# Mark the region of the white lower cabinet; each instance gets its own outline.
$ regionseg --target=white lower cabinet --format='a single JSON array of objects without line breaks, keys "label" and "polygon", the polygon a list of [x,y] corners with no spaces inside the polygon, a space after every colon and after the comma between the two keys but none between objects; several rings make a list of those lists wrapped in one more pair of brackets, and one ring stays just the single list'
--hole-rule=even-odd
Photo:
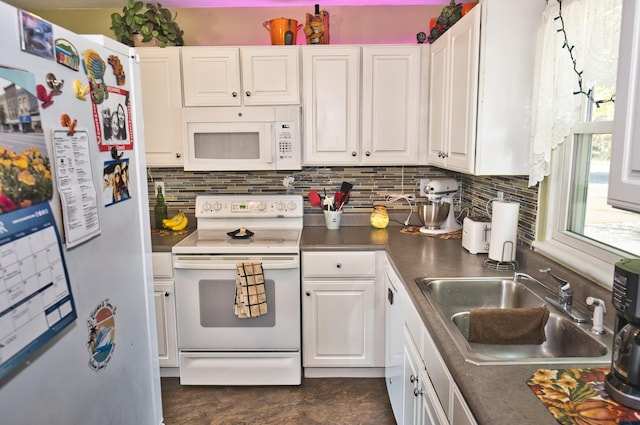
[{"label": "white lower cabinet", "polygon": [[386,289],[385,312],[385,380],[391,406],[397,422],[400,422],[402,416],[403,402],[403,390],[404,337],[403,333],[404,323],[404,305],[405,293],[403,285],[390,263],[387,263],[385,285]]},{"label": "white lower cabinet", "polygon": [[328,282],[305,282],[304,287],[303,311],[308,320],[304,320],[303,333],[306,342],[304,352],[304,366],[374,366],[373,345],[374,299],[375,281],[371,279],[354,282],[343,280]]},{"label": "white lower cabinet", "polygon": [[[365,251],[361,252],[302,252],[302,298],[303,364],[307,376],[308,368],[380,368],[381,373],[384,366],[384,302],[383,298],[384,284],[384,252]],[[343,371],[341,376],[350,376]]]},{"label": "white lower cabinet", "polygon": [[420,385],[421,407],[421,415],[418,423],[421,425],[447,425],[448,423],[446,415],[442,408],[438,403],[438,398],[429,376],[425,370],[421,375]]},{"label": "white lower cabinet", "polygon": [[[393,295],[394,300],[402,300],[402,316],[400,321],[393,320],[395,312],[388,301],[387,306],[387,314],[391,313],[391,317],[387,317],[386,336],[387,345],[386,354],[397,352],[397,339],[393,339],[395,334],[402,335],[403,353],[401,376],[397,377],[396,362],[387,359],[385,375],[389,397],[398,425],[476,425],[476,422],[420,316],[406,291],[404,286],[391,265],[387,263],[387,289],[398,290]],[[398,378],[402,381],[402,388],[399,402],[397,385],[393,385]]]},{"label": "white lower cabinet", "polygon": [[453,400],[452,417],[450,420],[450,425],[477,425],[477,424],[464,399],[459,389],[454,385],[453,392]]},{"label": "white lower cabinet", "polygon": [[174,284],[172,272],[171,253],[152,253],[152,261],[154,280],[154,295],[159,363],[160,367],[178,367],[178,356],[176,322],[175,305]]},{"label": "white lower cabinet", "polygon": [[419,380],[424,367],[420,358],[419,353],[407,328],[405,326],[403,333],[405,339],[404,348],[403,383],[403,402],[402,417],[399,423],[404,424],[419,424],[420,420],[421,402],[419,390],[420,385]]}]

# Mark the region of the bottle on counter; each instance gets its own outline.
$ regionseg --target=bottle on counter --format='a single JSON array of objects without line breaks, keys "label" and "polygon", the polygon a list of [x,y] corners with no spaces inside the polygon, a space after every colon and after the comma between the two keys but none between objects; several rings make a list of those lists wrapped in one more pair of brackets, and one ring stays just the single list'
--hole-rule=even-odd
[{"label": "bottle on counter", "polygon": [[155,227],[157,229],[162,229],[163,225],[162,220],[168,218],[167,211],[167,205],[165,201],[162,189],[162,185],[157,187],[156,202],[154,207]]}]

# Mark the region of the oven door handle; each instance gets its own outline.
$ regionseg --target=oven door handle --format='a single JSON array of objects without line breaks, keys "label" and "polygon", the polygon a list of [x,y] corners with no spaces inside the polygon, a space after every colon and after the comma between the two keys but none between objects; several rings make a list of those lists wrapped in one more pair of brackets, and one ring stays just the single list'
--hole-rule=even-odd
[{"label": "oven door handle", "polygon": [[236,269],[237,263],[248,262],[261,262],[264,270],[273,270],[294,269],[299,268],[299,256],[295,255],[287,256],[268,257],[236,256],[219,256],[197,255],[173,255],[173,269],[226,270]]}]

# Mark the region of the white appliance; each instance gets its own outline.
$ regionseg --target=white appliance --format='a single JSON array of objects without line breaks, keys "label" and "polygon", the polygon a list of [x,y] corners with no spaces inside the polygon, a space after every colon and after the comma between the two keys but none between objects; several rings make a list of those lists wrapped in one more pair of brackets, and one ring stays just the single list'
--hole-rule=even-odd
[{"label": "white appliance", "polygon": [[[18,362],[0,381],[0,408],[3,424],[86,424],[99,425],[122,424],[158,425],[163,423],[151,266],[151,245],[144,142],[141,118],[140,76],[133,49],[101,36],[81,36],[0,2],[0,36],[2,40],[1,68],[17,75],[32,74],[33,88],[25,78],[19,85],[38,99],[30,104],[25,95],[15,109],[9,92],[12,88],[3,72],[0,101],[4,112],[0,135],[0,145],[25,142],[24,148],[39,138],[46,145],[54,176],[52,201],[40,203],[45,209],[48,203],[55,218],[53,225],[67,242],[75,235],[71,232],[64,234],[61,211],[66,211],[65,222],[82,223],[83,217],[98,220],[99,232],[78,245],[67,247],[64,240],[46,255],[60,254],[66,264],[68,285],[75,304],[76,319],[41,347],[30,347],[26,361]],[[128,197],[107,206],[103,199],[103,175],[113,158],[110,149],[100,149],[95,110],[100,111],[107,104],[120,101],[127,105],[129,147],[125,142],[113,146],[129,168]],[[6,356],[7,334],[13,332],[13,342],[28,337],[31,330],[26,324],[35,325],[37,290],[25,303],[31,303],[29,316],[17,317],[7,305],[6,243],[7,216],[14,213],[5,211],[0,217],[0,230],[3,234],[0,285],[4,307],[0,307],[0,365],[11,360]],[[76,145],[88,154],[73,165],[92,173],[78,176],[53,160],[54,132],[66,134],[69,130],[63,123],[75,124],[75,135],[87,143]],[[84,210],[95,199],[85,198],[78,202],[78,216],[60,203],[55,177],[65,172],[83,179],[83,196],[95,191],[98,195],[94,215]],[[84,58],[91,58],[94,75],[104,71],[99,87],[109,89],[109,98],[98,104],[93,102],[88,88],[89,78],[82,65]],[[125,77],[124,83],[119,85],[110,63],[119,60]],[[29,237],[30,249],[37,249],[46,241]],[[22,263],[20,273],[28,272],[27,263]],[[53,319],[50,311],[47,320]]]},{"label": "white appliance", "polygon": [[216,171],[223,170],[231,171],[256,170],[301,170],[302,154],[300,124],[301,110],[299,106],[241,106],[243,107],[183,108],[182,112],[184,151],[184,170]]},{"label": "white appliance", "polygon": [[491,232],[491,223],[490,219],[475,218],[469,217],[465,217],[463,221],[462,246],[472,254],[485,253],[489,252]]},{"label": "white appliance", "polygon": [[[423,189],[431,206],[437,209],[441,207],[435,207],[436,204],[443,203],[449,204],[448,212],[444,222],[434,228],[426,225],[420,228],[420,233],[431,234],[445,234],[459,230],[463,227],[456,221],[452,196],[458,191],[458,185],[455,179],[446,178],[444,179],[433,179],[428,181],[427,186]],[[422,217],[423,211],[418,211],[423,221],[426,217]]]},{"label": "white appliance", "polygon": [[404,326],[404,318],[405,302],[403,285],[391,265],[387,262],[385,284],[386,288],[385,319],[385,381],[390,403],[397,423],[402,424],[403,416],[403,402],[404,384],[403,380],[404,348],[405,343],[403,330]]},{"label": "white appliance", "polygon": [[[208,195],[196,197],[197,230],[172,248],[175,281],[180,377],[181,385],[299,385],[301,381],[301,341],[300,260],[299,245],[303,224],[303,197],[295,195]],[[237,318],[233,309],[236,285],[236,265],[245,262],[260,262],[263,268],[268,309],[267,314],[251,318]]]}]

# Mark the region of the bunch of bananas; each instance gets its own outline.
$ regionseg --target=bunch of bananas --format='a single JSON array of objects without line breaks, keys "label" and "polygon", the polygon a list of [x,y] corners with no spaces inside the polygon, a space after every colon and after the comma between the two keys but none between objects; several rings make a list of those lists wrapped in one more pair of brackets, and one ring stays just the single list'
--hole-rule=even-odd
[{"label": "bunch of bananas", "polygon": [[186,215],[181,211],[177,213],[177,214],[170,218],[162,220],[163,226],[168,229],[175,231],[179,231],[185,229],[188,224],[188,219]]}]

